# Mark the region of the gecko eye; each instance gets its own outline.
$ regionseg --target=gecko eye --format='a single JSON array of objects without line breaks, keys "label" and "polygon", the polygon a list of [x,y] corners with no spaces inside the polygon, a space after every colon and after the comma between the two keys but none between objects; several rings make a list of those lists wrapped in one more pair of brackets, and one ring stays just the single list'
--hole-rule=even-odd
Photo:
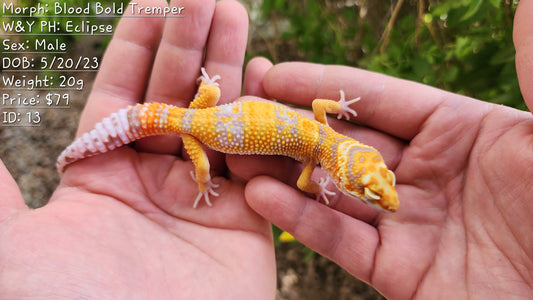
[{"label": "gecko eye", "polygon": [[367,187],[365,187],[364,190],[364,194],[366,198],[376,200],[380,200],[381,198],[381,196],[376,193],[369,188]]}]

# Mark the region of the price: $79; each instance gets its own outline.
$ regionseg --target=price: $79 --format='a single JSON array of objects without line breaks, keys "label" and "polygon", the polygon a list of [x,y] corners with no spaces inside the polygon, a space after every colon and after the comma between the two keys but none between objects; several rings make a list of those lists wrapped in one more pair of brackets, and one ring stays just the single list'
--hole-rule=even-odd
[{"label": "price: $79", "polygon": [[57,106],[61,105],[66,106],[68,106],[70,102],[70,95],[67,93],[62,94],[58,93],[49,93],[45,95],[46,100],[46,104],[49,106],[53,106],[51,105]]}]

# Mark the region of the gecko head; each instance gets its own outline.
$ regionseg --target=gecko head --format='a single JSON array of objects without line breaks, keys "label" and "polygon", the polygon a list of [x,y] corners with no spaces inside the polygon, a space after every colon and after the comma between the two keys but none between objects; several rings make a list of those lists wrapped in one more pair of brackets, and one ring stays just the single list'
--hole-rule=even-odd
[{"label": "gecko head", "polygon": [[399,206],[398,196],[395,188],[396,180],[394,173],[388,169],[378,151],[370,147],[366,148],[359,145],[356,147],[350,147],[340,158],[343,162],[345,167],[339,173],[337,185],[342,192],[350,196],[360,199],[367,204],[383,212],[393,212],[397,210]]},{"label": "gecko head", "polygon": [[374,171],[362,176],[361,181],[363,185],[361,199],[369,205],[381,211],[388,212],[393,212],[398,209],[399,203],[397,193],[395,187],[395,176],[393,172],[389,170],[384,165],[379,167]]}]

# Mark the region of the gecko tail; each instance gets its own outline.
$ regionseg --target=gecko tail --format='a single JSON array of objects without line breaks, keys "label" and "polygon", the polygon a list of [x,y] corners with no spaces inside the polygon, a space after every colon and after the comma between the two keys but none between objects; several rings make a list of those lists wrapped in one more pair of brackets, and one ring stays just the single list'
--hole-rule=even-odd
[{"label": "gecko tail", "polygon": [[56,164],[57,169],[61,175],[68,165],[78,160],[107,152],[147,136],[165,134],[168,122],[168,118],[169,112],[172,106],[158,103],[150,103],[148,104],[139,104],[122,109],[97,123],[92,130],[84,134],[77,139],[60,154]]}]

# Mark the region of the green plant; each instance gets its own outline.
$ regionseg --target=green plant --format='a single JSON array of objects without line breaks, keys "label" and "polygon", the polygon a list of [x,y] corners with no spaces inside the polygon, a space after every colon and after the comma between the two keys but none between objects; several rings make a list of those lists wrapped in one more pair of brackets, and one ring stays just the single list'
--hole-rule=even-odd
[{"label": "green plant", "polygon": [[384,0],[348,1],[307,0],[299,2],[280,0],[270,1],[262,1],[260,22],[276,28],[271,36],[263,35],[257,42],[270,44],[265,51],[254,53],[267,56],[275,61],[302,60],[322,63],[351,65],[423,83],[488,101],[525,109],[516,78],[512,37],[512,20],[518,1],[504,0],[453,0],[431,1],[426,0],[396,1]]}]

